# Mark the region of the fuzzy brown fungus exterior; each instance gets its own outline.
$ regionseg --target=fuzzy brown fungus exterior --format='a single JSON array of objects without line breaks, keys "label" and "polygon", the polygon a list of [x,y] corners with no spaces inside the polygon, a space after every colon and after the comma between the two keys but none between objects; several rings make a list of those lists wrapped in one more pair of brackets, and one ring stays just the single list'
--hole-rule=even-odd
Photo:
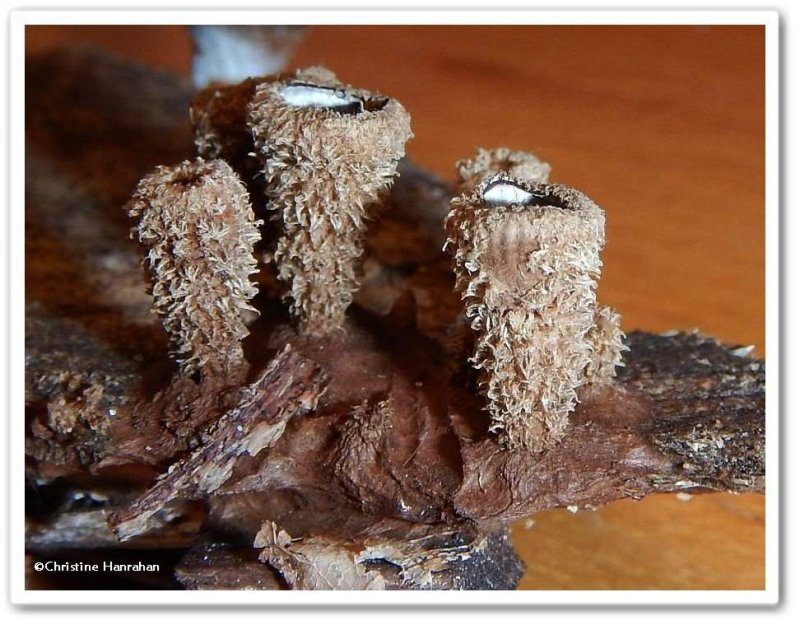
[{"label": "fuzzy brown fungus exterior", "polygon": [[236,167],[245,162],[252,149],[252,138],[247,122],[247,109],[259,80],[251,78],[234,85],[209,87],[197,93],[191,103],[189,111],[191,125],[194,131],[194,141],[197,154],[204,159],[223,159]]},{"label": "fuzzy brown fungus exterior", "polygon": [[272,258],[278,269],[279,277],[288,287],[286,298],[290,303],[290,311],[303,334],[324,335],[342,326],[347,308],[360,284],[360,262],[368,208],[391,183],[406,142],[412,137],[409,114],[397,100],[344,85],[327,69],[316,67],[298,71],[293,77],[258,84],[250,107],[249,120],[264,175],[268,209],[274,212],[280,233]]},{"label": "fuzzy brown fungus exterior", "polygon": [[244,186],[228,164],[221,160],[206,161],[199,158],[171,167],[161,166],[140,181],[127,208],[136,223],[131,234],[147,249],[145,263],[150,279],[155,311],[161,318],[169,337],[174,355],[184,375],[223,376],[234,380],[247,369],[240,341],[249,333],[243,319],[246,312],[257,312],[248,303],[258,292],[248,277],[257,270],[252,248],[261,236]]},{"label": "fuzzy brown fungus exterior", "polygon": [[630,350],[624,343],[624,334],[621,329],[621,316],[608,306],[601,306],[595,310],[593,326],[587,334],[586,338],[592,349],[592,358],[584,373],[584,380],[585,384],[604,385],[610,384],[614,379],[617,367],[623,367],[623,352]]},{"label": "fuzzy brown fungus exterior", "polygon": [[489,150],[479,147],[474,157],[457,161],[456,167],[459,183],[459,189],[463,191],[471,191],[485,178],[497,173],[505,173],[512,177],[521,179],[531,182],[548,182],[551,169],[550,165],[532,154],[524,151],[515,151],[506,147],[502,147]]},{"label": "fuzzy brown fungus exterior", "polygon": [[490,430],[498,434],[501,445],[510,448],[523,447],[537,453],[553,447],[564,435],[568,425],[568,417],[576,405],[578,388],[587,382],[608,383],[620,358],[621,337],[617,316],[605,309],[597,311],[595,289],[601,268],[600,251],[604,244],[604,212],[584,194],[567,186],[529,181],[497,172],[485,178],[474,191],[454,198],[446,221],[447,245],[455,260],[456,285],[466,303],[466,315],[477,333],[472,363],[479,372],[479,384],[487,400],[492,423]]}]

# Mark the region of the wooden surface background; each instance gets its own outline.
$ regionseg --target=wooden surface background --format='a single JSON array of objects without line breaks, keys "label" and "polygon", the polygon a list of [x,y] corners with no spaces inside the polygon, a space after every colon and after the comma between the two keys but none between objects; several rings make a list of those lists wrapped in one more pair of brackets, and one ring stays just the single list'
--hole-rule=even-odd
[{"label": "wooden surface background", "polygon": [[[552,164],[552,180],[578,187],[604,207],[607,217],[607,240],[599,299],[622,312],[625,330],[663,331],[696,328],[731,343],[751,345],[764,358],[765,248],[764,172],[764,31],[762,27],[526,27],[322,27],[310,28],[291,65],[327,64],[344,81],[395,96],[410,110],[415,137],[408,145],[408,157],[446,179],[454,179],[453,161],[472,155],[476,146],[504,146],[531,151]],[[528,568],[521,589],[761,589],[764,584],[764,497],[714,494],[683,500],[668,495],[615,503],[595,512],[551,511],[514,525],[515,543]],[[192,46],[181,27],[28,27],[25,44],[29,53],[67,42],[89,41],[162,69],[188,75]]]}]

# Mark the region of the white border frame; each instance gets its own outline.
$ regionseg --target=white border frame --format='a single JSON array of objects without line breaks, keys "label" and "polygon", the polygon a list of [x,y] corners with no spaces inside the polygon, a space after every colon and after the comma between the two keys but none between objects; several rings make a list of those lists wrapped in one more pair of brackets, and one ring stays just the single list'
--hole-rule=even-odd
[{"label": "white border frame", "polygon": [[[765,191],[767,296],[766,301],[766,352],[769,356],[766,409],[767,449],[765,591],[458,591],[404,591],[400,593],[345,591],[281,592],[203,591],[45,591],[24,589],[24,487],[17,477],[24,468],[24,446],[14,443],[24,439],[24,419],[9,418],[10,498],[10,556],[8,560],[11,602],[18,605],[250,605],[273,606],[306,605],[506,605],[510,606],[595,605],[776,605],[779,601],[779,503],[780,450],[778,446],[780,357],[779,326],[780,261],[779,234],[779,14],[775,11],[647,11],[461,10],[297,10],[252,11],[126,10],[16,11],[10,14],[10,120],[9,131],[10,166],[9,257],[10,316],[9,365],[24,362],[24,127],[24,64],[24,30],[26,25],[117,25],[238,24],[429,25],[433,24],[536,25],[759,25],[765,26],[765,141],[766,187]],[[10,417],[24,414],[24,367],[9,366]]]}]

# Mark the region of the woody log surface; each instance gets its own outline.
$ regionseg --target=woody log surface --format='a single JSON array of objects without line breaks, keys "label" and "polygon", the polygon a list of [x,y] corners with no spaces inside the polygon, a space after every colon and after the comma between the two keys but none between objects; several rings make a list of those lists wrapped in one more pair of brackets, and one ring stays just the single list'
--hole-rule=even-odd
[{"label": "woody log surface", "polygon": [[[759,492],[763,487],[764,364],[743,351],[693,334],[632,334],[617,388],[582,396],[565,442],[533,462],[527,453],[502,451],[486,437],[486,419],[465,367],[449,260],[439,252],[449,189],[407,163],[392,193],[392,206],[370,230],[366,278],[342,336],[322,342],[296,338],[272,292],[273,276],[261,275],[260,317],[243,347],[255,373],[244,396],[230,400],[235,407],[198,402],[189,422],[142,423],[137,407],[165,388],[172,374],[162,331],[150,314],[136,248],[127,239],[129,224],[120,208],[138,178],[160,162],[176,162],[191,155],[191,139],[184,115],[190,95],[189,85],[89,51],[72,51],[30,62],[28,77],[28,145],[26,383],[31,524],[27,538],[31,552],[116,546],[131,549],[190,548],[175,569],[185,587],[235,587],[237,571],[253,574],[237,587],[324,587],[314,562],[321,562],[353,587],[513,587],[522,572],[504,534],[507,523],[545,508],[599,505],[623,497],[639,498],[658,491],[709,489]],[[213,447],[239,435],[247,438],[262,420],[281,425],[249,452],[228,457],[224,479],[186,491],[187,477],[220,466]],[[252,410],[271,398],[276,383],[258,384],[272,372],[291,396],[303,398],[296,409]],[[96,512],[109,510],[116,536]]]}]

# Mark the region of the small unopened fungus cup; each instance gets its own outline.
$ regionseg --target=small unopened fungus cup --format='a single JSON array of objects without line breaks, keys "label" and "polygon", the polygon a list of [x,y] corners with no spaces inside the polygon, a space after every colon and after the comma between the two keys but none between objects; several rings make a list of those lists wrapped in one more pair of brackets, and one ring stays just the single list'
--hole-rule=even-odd
[{"label": "small unopened fungus cup", "polygon": [[548,182],[551,169],[549,163],[543,161],[533,154],[522,151],[512,150],[506,147],[490,149],[478,148],[474,157],[456,162],[456,169],[459,181],[459,189],[470,193],[483,179],[496,174],[503,173],[510,177],[520,179],[529,183],[534,182]]},{"label": "small unopened fungus cup", "polygon": [[297,71],[295,77],[257,85],[249,110],[249,123],[253,134],[256,152],[263,168],[269,210],[273,211],[280,231],[273,257],[280,279],[286,283],[290,311],[304,334],[325,335],[342,326],[347,308],[360,284],[360,266],[368,207],[392,181],[406,142],[412,136],[408,112],[396,100],[344,85],[324,67]]},{"label": "small unopened fungus cup", "polygon": [[249,334],[243,318],[257,311],[248,303],[258,292],[250,277],[257,270],[253,249],[260,236],[245,187],[230,166],[222,160],[205,161],[199,158],[170,167],[161,166],[140,181],[127,208],[135,223],[132,234],[146,249],[145,265],[150,279],[154,310],[159,316],[169,336],[173,354],[184,376],[212,376],[235,380],[245,375],[247,366],[240,341]]},{"label": "small unopened fungus cup", "polygon": [[[473,190],[454,199],[446,221],[447,245],[455,260],[456,288],[461,291],[476,339],[472,363],[479,371],[479,385],[487,400],[493,430],[503,446],[540,452],[553,447],[563,437],[568,425],[568,416],[577,403],[577,389],[584,383],[609,382],[618,361],[621,342],[617,317],[597,311],[595,288],[601,270],[600,251],[604,244],[604,212],[582,192],[566,186],[528,181],[500,172],[485,177]],[[594,320],[598,314],[614,326],[597,328]]]}]

